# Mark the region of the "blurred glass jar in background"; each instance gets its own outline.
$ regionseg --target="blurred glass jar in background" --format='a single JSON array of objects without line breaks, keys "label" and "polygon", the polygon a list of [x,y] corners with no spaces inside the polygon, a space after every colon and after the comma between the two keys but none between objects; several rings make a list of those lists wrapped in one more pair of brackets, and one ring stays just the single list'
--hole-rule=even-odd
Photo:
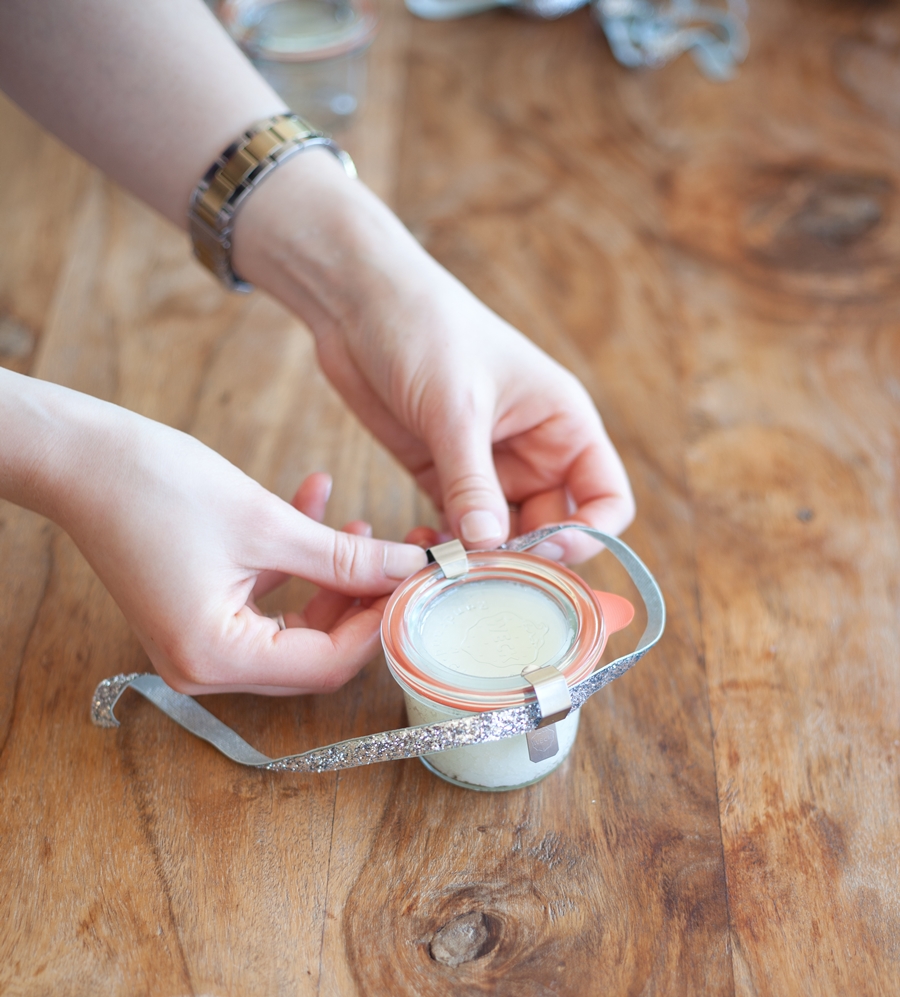
[{"label": "blurred glass jar in background", "polygon": [[216,14],[262,75],[294,111],[322,130],[333,132],[346,127],[363,102],[366,87],[367,51],[377,31],[378,15],[374,0],[222,0],[215,9]]}]

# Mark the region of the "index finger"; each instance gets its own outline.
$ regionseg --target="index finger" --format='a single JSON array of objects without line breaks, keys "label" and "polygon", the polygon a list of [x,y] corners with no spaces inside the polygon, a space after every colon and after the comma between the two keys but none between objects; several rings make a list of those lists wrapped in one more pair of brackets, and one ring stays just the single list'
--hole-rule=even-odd
[{"label": "index finger", "polygon": [[[582,523],[609,534],[617,535],[627,527],[634,518],[635,504],[627,474],[619,456],[606,435],[600,439],[591,441],[575,458],[566,470],[563,483],[558,487],[526,500],[521,505],[520,527],[523,534],[544,526],[568,522]],[[578,531],[569,531],[554,535],[544,555],[570,563],[579,563],[596,555],[603,548],[599,542]]]}]

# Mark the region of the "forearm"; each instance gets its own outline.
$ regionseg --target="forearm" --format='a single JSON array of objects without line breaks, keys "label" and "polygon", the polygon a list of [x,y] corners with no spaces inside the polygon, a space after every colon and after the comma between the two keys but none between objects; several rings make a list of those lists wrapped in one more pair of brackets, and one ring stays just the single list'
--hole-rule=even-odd
[{"label": "forearm", "polygon": [[[233,223],[233,264],[238,275],[277,297],[304,319],[316,335],[319,360],[328,377],[366,426],[407,466],[445,514],[451,530],[471,544],[496,545],[508,534],[509,502],[519,510],[518,527],[525,529],[577,517],[614,534],[631,520],[633,505],[625,471],[586,392],[576,380],[481,303],[423,251],[399,221],[363,184],[350,180],[327,152],[313,148],[279,166],[242,204]],[[143,0],[122,5],[121,0],[0,0],[0,85],[50,129],[176,223],[184,226],[191,190],[218,154],[250,125],[285,107],[238,51],[200,0]],[[583,542],[567,541],[566,557],[586,557]]]},{"label": "forearm", "polygon": [[[356,597],[376,598],[391,592],[399,580],[425,566],[425,552],[419,548],[370,539],[353,523],[341,534],[320,524],[327,500],[327,476],[311,476],[298,491],[291,507],[193,438],[118,407],[53,384],[0,370],[0,496],[51,517],[68,532],[128,619],[160,674],[180,691],[256,691],[285,694],[334,688],[370,660],[377,646],[381,603],[370,611],[354,602]],[[285,614],[292,633],[282,634],[277,623],[258,614],[253,597],[292,574],[326,586],[329,592],[311,603],[306,614]]]},{"label": "forearm", "polygon": [[98,478],[98,462],[114,462],[116,449],[126,448],[131,414],[117,407],[57,385],[0,369],[0,497],[42,514],[66,526],[74,508],[86,502],[85,487]]},{"label": "forearm", "polygon": [[[217,155],[250,125],[286,107],[235,46],[201,0],[151,0],[123,5],[119,0],[0,0],[0,87],[47,128],[122,185],[183,228],[192,189]],[[398,257],[418,250],[419,262],[426,258],[399,222],[364,185],[349,181],[334,157],[324,150],[311,150],[275,171],[248,199],[238,213],[234,238],[236,272],[284,301],[319,333],[336,321],[342,325],[356,321],[360,311],[370,311],[381,278],[377,260],[391,259],[395,271]]]},{"label": "forearm", "polygon": [[191,189],[220,151],[253,122],[284,110],[285,106],[234,45],[201,0],[159,0],[124,3],[119,0],[0,0],[0,87],[40,123],[122,185],[184,228]]}]

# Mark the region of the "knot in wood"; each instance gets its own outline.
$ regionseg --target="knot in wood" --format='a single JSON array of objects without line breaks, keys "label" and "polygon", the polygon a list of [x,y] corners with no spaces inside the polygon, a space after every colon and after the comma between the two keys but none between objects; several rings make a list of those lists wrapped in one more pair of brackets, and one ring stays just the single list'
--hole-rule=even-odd
[{"label": "knot in wood", "polygon": [[429,945],[429,952],[432,959],[447,966],[456,967],[464,963],[475,960],[488,953],[496,944],[497,929],[493,918],[478,911],[472,911],[456,917],[435,932]]},{"label": "knot in wood", "polygon": [[872,184],[847,183],[844,189],[825,187],[812,193],[807,202],[791,221],[798,232],[824,243],[840,246],[848,245],[862,238],[881,221],[884,213],[875,189],[865,189]]},{"label": "knot in wood", "polygon": [[833,173],[814,169],[797,168],[763,175],[763,185],[768,188],[751,209],[745,221],[745,237],[750,247],[769,262],[794,268],[831,270],[870,264],[878,256],[874,233],[888,216],[893,184],[887,176]]}]

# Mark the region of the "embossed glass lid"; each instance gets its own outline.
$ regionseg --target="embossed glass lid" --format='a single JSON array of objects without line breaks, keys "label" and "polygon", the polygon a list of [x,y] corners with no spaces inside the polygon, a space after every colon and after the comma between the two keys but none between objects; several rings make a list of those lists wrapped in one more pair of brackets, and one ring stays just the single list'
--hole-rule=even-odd
[{"label": "embossed glass lid", "polygon": [[519,705],[534,700],[534,689],[521,675],[524,668],[554,665],[571,685],[587,676],[599,661],[607,637],[600,603],[586,582],[565,567],[531,554],[496,551],[468,553],[468,572],[460,578],[447,579],[437,565],[428,566],[398,587],[387,606],[381,629],[387,662],[399,684],[426,699],[451,708],[477,712]]}]

